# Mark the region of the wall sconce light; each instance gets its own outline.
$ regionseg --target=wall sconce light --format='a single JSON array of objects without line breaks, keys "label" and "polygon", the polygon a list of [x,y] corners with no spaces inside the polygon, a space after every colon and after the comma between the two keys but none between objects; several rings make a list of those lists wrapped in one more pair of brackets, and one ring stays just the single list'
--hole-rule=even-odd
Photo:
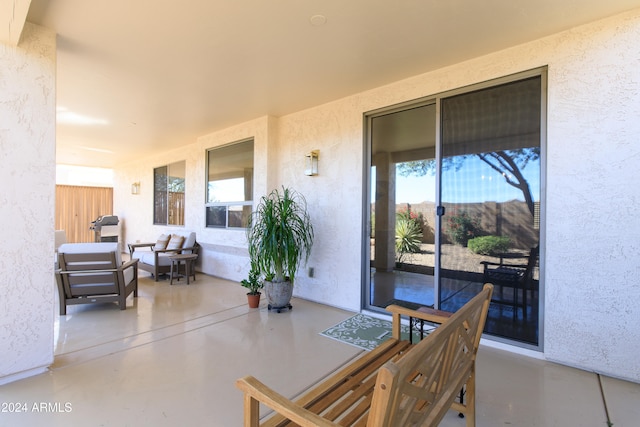
[{"label": "wall sconce light", "polygon": [[140,192],[140,182],[136,182],[131,185],[131,194],[136,195],[138,195]]},{"label": "wall sconce light", "polygon": [[314,150],[307,154],[306,153],[305,166],[305,175],[309,176],[313,176],[318,175],[318,162],[319,150]]}]

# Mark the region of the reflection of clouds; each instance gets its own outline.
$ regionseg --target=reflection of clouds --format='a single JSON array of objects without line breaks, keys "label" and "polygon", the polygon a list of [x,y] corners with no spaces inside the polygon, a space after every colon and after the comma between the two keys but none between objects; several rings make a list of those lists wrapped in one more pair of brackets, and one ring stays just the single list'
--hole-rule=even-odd
[{"label": "reflection of clouds", "polygon": [[244,192],[244,178],[233,178],[231,179],[218,180],[209,182],[209,202],[212,203],[245,201]]}]

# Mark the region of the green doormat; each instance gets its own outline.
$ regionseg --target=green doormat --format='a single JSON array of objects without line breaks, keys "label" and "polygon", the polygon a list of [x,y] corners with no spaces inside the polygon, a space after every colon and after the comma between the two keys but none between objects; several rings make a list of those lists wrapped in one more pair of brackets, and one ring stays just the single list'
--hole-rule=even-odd
[{"label": "green doormat", "polygon": [[[391,331],[392,322],[362,314],[357,314],[320,333],[320,335],[346,343],[367,350],[371,350],[392,336]],[[403,324],[401,327],[402,339],[408,339],[409,333],[409,326]],[[414,342],[419,342],[419,333],[414,332]],[[424,329],[428,329],[427,324]]]}]

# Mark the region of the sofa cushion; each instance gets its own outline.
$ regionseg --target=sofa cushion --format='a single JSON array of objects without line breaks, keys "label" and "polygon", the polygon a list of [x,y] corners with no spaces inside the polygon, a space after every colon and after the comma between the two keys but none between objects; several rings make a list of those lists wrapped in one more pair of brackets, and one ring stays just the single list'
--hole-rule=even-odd
[{"label": "sofa cushion", "polygon": [[171,237],[172,236],[168,235],[162,234],[158,239],[153,249],[156,250],[162,250],[166,249]]},{"label": "sofa cushion", "polygon": [[128,285],[134,279],[135,273],[135,267],[132,268],[130,267],[128,268],[123,269],[123,275],[125,283],[125,285]]},{"label": "sofa cushion", "polygon": [[168,244],[167,244],[166,250],[171,250],[182,249],[185,240],[184,236],[173,234],[170,239]]},{"label": "sofa cushion", "polygon": [[[152,252],[145,252],[140,254],[139,262],[149,265],[155,265],[156,254]],[[174,253],[157,253],[158,262],[158,266],[170,266],[171,264],[170,256],[174,255]]]},{"label": "sofa cushion", "polygon": [[[182,247],[185,248],[193,248],[196,242],[196,233],[194,232],[190,232],[186,237]],[[191,253],[191,251],[187,251],[183,253]]]}]

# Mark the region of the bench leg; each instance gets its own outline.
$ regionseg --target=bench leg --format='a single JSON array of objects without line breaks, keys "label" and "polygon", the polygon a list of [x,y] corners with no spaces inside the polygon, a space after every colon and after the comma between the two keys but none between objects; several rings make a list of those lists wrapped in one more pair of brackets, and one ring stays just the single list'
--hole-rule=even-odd
[{"label": "bench leg", "polygon": [[466,427],[475,427],[475,369],[474,367],[468,382],[467,380],[466,388],[467,402],[465,406],[466,410],[465,417],[466,415]]},{"label": "bench leg", "polygon": [[[459,400],[461,405],[464,405],[464,398],[465,390],[463,385],[463,387],[459,393]],[[461,418],[464,418],[464,414],[465,413],[461,412],[457,415]]]},{"label": "bench leg", "polygon": [[244,393],[244,427],[259,427],[259,401],[250,396],[248,393]]}]

